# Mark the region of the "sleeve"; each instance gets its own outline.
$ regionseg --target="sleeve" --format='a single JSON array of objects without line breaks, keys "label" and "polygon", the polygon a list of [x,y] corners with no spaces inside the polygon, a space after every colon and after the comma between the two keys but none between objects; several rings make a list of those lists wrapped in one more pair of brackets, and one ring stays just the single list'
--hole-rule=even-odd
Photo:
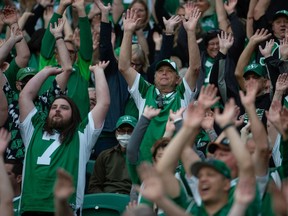
[{"label": "sleeve", "polygon": [[33,8],[31,12],[35,15],[29,17],[24,27],[24,28],[29,35],[31,37],[35,31],[35,27],[38,20],[38,19],[42,17],[45,9],[42,5],[38,4],[37,5],[37,6]]},{"label": "sleeve", "polygon": [[147,127],[149,126],[150,120],[146,118],[146,117],[142,115],[139,120],[137,124],[134,129],[128,144],[127,149],[127,159],[130,164],[135,165],[138,163],[139,155],[139,151],[140,145],[145,134]]},{"label": "sleeve", "polygon": [[261,201],[263,197],[267,187],[267,185],[269,181],[269,172],[264,176],[256,176],[256,181],[259,191],[258,191],[260,195],[260,196]]},{"label": "sleeve", "polygon": [[281,166],[279,169],[279,173],[282,179],[287,178],[288,176],[288,140],[283,140],[283,137],[281,137],[280,144],[280,149],[282,161]]},{"label": "sleeve", "polygon": [[103,186],[105,179],[105,164],[103,163],[104,157],[104,153],[106,152],[102,152],[98,157],[95,162],[94,169],[92,174],[89,180],[88,193],[103,193]]},{"label": "sleeve", "polygon": [[[42,57],[43,57],[46,59],[50,59],[53,57],[54,53],[55,44],[56,42],[54,37],[51,33],[49,28],[47,28],[44,35],[42,40],[40,53]],[[59,18],[63,17],[62,16],[56,13],[54,13],[48,25],[49,27],[50,23],[52,23],[57,22]]]},{"label": "sleeve", "polygon": [[9,67],[4,73],[4,74],[6,77],[11,87],[14,91],[19,91],[16,88],[16,79],[17,73],[20,68],[17,64],[15,60],[15,58],[13,58],[13,59],[10,63]]},{"label": "sleeve", "polygon": [[86,158],[89,158],[90,155],[93,147],[95,144],[103,128],[104,124],[104,121],[103,123],[101,127],[102,128],[95,128],[93,119],[92,114],[93,113],[89,112],[88,117],[83,120],[80,124],[79,129],[79,137],[81,145],[84,149],[86,156]]},{"label": "sleeve", "polygon": [[282,163],[282,161],[280,149],[280,144],[281,136],[282,135],[278,134],[273,147],[272,151],[272,155],[274,163],[276,167],[280,167]]},{"label": "sleeve", "polygon": [[195,97],[197,90],[196,88],[194,91],[194,92],[191,90],[185,78],[185,76],[182,80],[182,82],[177,88],[178,91],[180,92],[183,103],[182,102],[181,107],[187,107],[191,101],[193,101]]},{"label": "sleeve", "polygon": [[[245,29],[239,18],[236,14],[235,12],[228,16],[229,21],[230,21],[233,34],[234,38],[234,41],[232,47],[228,50],[229,54],[233,59],[235,63],[236,64],[241,54],[244,49],[244,45],[246,45],[242,42],[245,41],[246,34]],[[234,73],[234,71],[231,71],[231,73]]]},{"label": "sleeve", "polygon": [[37,110],[35,107],[27,116],[24,121],[20,123],[20,131],[23,142],[24,145],[26,149],[27,149],[31,139],[34,131],[34,127],[32,122],[32,118],[36,115],[37,111]]},{"label": "sleeve", "polygon": [[165,25],[164,25],[162,17],[166,17],[164,18],[169,19],[170,17],[169,13],[165,10],[164,6],[165,4],[165,0],[156,0],[155,5],[155,10],[156,16],[158,20],[159,24],[163,30],[164,28],[165,30]]},{"label": "sleeve", "polygon": [[100,33],[100,42],[99,46],[100,60],[103,61],[107,61],[109,60],[110,62],[106,69],[105,70],[105,75],[109,75],[111,73],[117,73],[118,71],[118,65],[116,60],[111,42],[111,37],[112,27],[110,23],[107,23],[101,22]]},{"label": "sleeve", "polygon": [[150,84],[145,81],[141,76],[139,73],[138,73],[131,88],[129,89],[128,90],[134,100],[135,103],[139,111],[144,109],[144,103],[146,94],[148,89],[150,85]]}]

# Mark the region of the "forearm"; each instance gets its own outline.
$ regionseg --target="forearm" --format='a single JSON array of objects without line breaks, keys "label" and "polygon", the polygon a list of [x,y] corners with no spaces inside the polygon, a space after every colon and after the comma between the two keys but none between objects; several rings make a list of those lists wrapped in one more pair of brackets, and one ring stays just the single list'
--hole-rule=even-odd
[{"label": "forearm", "polygon": [[270,4],[270,1],[272,0],[259,0],[256,5],[254,9],[254,20],[258,20],[260,17],[264,15]]},{"label": "forearm", "polygon": [[253,44],[249,42],[245,49],[243,50],[242,54],[241,54],[236,67],[235,71],[235,75],[239,85],[241,86],[239,87],[243,90],[245,89],[244,84],[244,79],[243,77],[244,69],[249,63],[250,57],[251,57],[254,50],[256,46],[256,45]]},{"label": "forearm", "polygon": [[243,204],[239,203],[236,201],[235,201],[232,206],[232,207],[229,212],[228,216],[245,216],[246,210],[248,206],[248,205]]},{"label": "forearm", "polygon": [[141,29],[137,31],[136,30],[137,40],[138,38],[138,43],[141,47],[144,52],[148,57],[149,53],[149,49],[147,41],[145,37],[142,29]]},{"label": "forearm", "polygon": [[21,68],[27,67],[30,57],[30,51],[25,39],[23,38],[21,41],[15,44],[16,51],[17,55],[15,59],[17,65]]},{"label": "forearm", "polygon": [[[41,51],[40,51],[42,56],[46,59],[51,59],[54,53],[55,44],[56,42],[54,37],[50,31],[49,28],[47,28],[43,37],[41,45]],[[58,19],[61,18],[62,18],[62,13],[60,16],[58,13],[54,13],[48,25],[49,27],[50,23],[58,23]]]},{"label": "forearm", "polygon": [[0,64],[2,64],[5,60],[6,58],[9,54],[15,44],[15,41],[10,38],[0,47]]},{"label": "forearm", "polygon": [[93,49],[92,35],[89,21],[87,17],[87,16],[83,17],[79,17],[80,38],[80,49],[79,51],[82,57],[85,61],[89,61],[92,59]]},{"label": "forearm", "polygon": [[121,72],[127,71],[128,70],[130,66],[131,54],[131,44],[133,32],[129,31],[124,31],[123,39],[122,41],[119,58],[119,68]]},{"label": "forearm", "polygon": [[231,150],[236,159],[238,163],[239,173],[239,177],[241,176],[245,176],[254,177],[253,165],[252,160],[250,154],[247,149],[244,143],[242,142],[237,130],[235,126],[230,126],[224,131],[227,137],[230,141],[230,144]]},{"label": "forearm", "polygon": [[179,132],[174,137],[166,148],[164,153],[161,159],[157,164],[157,169],[160,173],[171,172],[169,173],[174,173],[175,167],[186,144],[192,140],[194,140],[197,134],[197,129],[195,128],[191,128],[184,126],[183,126]]},{"label": "forearm", "polygon": [[10,181],[7,175],[6,170],[4,163],[4,159],[2,155],[0,157],[0,183],[1,181],[0,188],[0,198],[1,202],[0,206],[1,214],[9,216],[12,216],[13,214],[13,196],[14,196]]},{"label": "forearm", "polygon": [[140,145],[145,134],[147,127],[148,127],[151,120],[142,115],[139,120],[134,129],[128,144],[127,149],[127,158],[130,164],[136,164],[138,161],[139,151]]},{"label": "forearm", "polygon": [[38,4],[37,7],[32,10],[32,13],[35,15],[28,17],[27,23],[26,21],[24,28],[26,31],[30,36],[31,37],[35,30],[36,29],[34,29],[38,19],[42,17],[44,13],[45,8],[40,4]]},{"label": "forearm", "polygon": [[0,92],[0,127],[2,127],[5,123],[8,116],[8,105],[6,97],[2,89],[2,86],[0,86],[1,87]]},{"label": "forearm", "polygon": [[193,91],[196,85],[196,81],[201,67],[201,64],[200,53],[198,45],[196,41],[196,36],[194,31],[189,31],[187,32],[188,40],[189,58],[189,67],[185,76],[187,82],[188,82],[191,89]]},{"label": "forearm", "polygon": [[218,23],[219,24],[219,28],[226,32],[227,32],[228,28],[229,24],[228,26],[228,21],[226,12],[224,8],[224,5],[223,0],[216,0],[215,3],[215,7],[217,15]]},{"label": "forearm", "polygon": [[54,200],[55,206],[55,216],[62,216],[64,215],[69,216],[73,216],[74,214],[71,207],[70,206],[68,202],[68,200],[63,200],[55,198],[55,202]]}]

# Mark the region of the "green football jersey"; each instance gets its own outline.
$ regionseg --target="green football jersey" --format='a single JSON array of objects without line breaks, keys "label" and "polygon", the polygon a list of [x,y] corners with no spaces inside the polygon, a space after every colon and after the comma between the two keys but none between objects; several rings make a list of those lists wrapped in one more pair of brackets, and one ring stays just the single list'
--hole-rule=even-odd
[{"label": "green football jersey", "polygon": [[80,208],[83,202],[85,183],[85,177],[86,163],[88,162],[93,145],[95,144],[102,128],[96,129],[94,127],[94,122],[91,113],[80,123],[76,132],[69,143],[60,143],[59,138],[60,134],[56,131],[52,136],[43,130],[43,126],[45,122],[46,116],[39,112],[34,108],[20,125],[21,134],[26,150],[24,165],[21,204],[21,213],[27,211],[54,212],[53,189],[56,178],[56,172],[59,167],[63,168],[73,176],[75,191],[69,200],[70,207],[75,210]]},{"label": "green football jersey", "polygon": [[134,100],[139,112],[140,117],[146,105],[148,105],[157,108],[159,103],[159,95],[161,98],[161,102],[163,106],[160,113],[155,117],[151,121],[147,129],[140,147],[140,161],[146,160],[151,161],[152,159],[151,148],[156,140],[163,137],[167,120],[170,112],[170,110],[176,111],[182,107],[187,107],[190,102],[194,98],[195,92],[192,92],[184,77],[182,82],[176,87],[175,91],[165,95],[161,96],[159,90],[153,85],[152,85],[146,81],[138,74],[135,80],[133,85],[129,91]]}]

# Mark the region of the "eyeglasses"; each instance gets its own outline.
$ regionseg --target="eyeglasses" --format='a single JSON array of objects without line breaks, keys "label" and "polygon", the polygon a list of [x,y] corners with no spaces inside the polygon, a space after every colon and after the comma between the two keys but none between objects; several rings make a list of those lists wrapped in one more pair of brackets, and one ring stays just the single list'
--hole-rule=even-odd
[{"label": "eyeglasses", "polygon": [[140,62],[139,64],[132,62],[130,62],[131,67],[137,68],[142,67],[142,64]]},{"label": "eyeglasses", "polygon": [[118,128],[116,131],[120,134],[132,134],[133,130],[132,128],[126,129]]},{"label": "eyeglasses", "polygon": [[163,109],[164,107],[164,102],[163,98],[161,94],[159,94],[158,96],[157,94],[156,101],[157,106],[159,109]]}]

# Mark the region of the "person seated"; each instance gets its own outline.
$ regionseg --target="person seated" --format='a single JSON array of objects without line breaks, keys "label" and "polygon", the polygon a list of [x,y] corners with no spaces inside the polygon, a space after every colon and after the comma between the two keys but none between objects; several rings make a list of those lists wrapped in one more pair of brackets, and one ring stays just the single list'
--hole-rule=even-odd
[{"label": "person seated", "polygon": [[93,173],[89,181],[88,193],[113,193],[130,194],[131,186],[131,182],[126,165],[126,148],[132,133],[137,122],[137,119],[129,115],[125,115],[120,117],[116,124],[116,128],[115,135],[118,141],[118,145],[112,148],[106,150],[100,153],[96,160]]}]

